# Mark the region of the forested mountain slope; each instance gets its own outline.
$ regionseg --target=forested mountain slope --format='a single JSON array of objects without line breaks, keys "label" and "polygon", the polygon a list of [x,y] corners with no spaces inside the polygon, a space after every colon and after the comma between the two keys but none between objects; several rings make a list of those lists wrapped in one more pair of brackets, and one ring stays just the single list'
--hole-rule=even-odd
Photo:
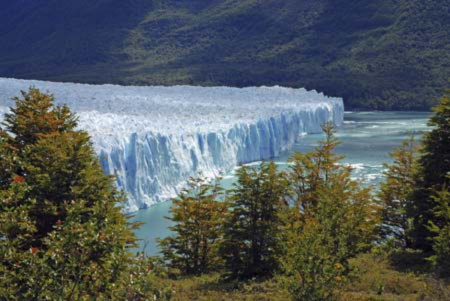
[{"label": "forested mountain slope", "polygon": [[372,109],[428,109],[450,84],[450,2],[446,0],[283,0],[99,0],[95,1],[25,0],[0,0],[0,76],[93,83],[226,85],[238,86],[261,85],[280,85],[313,88],[331,95],[344,96],[347,108]]}]

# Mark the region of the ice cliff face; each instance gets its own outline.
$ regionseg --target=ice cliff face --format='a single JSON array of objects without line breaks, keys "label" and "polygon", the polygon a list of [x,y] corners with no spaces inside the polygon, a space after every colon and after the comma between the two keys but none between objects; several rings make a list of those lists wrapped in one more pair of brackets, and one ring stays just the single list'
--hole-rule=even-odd
[{"label": "ice cliff face", "polygon": [[128,198],[126,211],[133,211],[173,197],[189,177],[201,172],[208,177],[232,170],[238,164],[272,158],[291,147],[302,134],[320,132],[322,123],[332,120],[338,127],[343,121],[343,99],[327,97],[315,91],[277,87],[246,88],[242,89],[222,87],[210,88],[184,86],[166,87],[126,87],[110,85],[91,85],[7,79],[0,78],[0,113],[7,111],[7,107],[15,105],[11,98],[31,86],[53,93],[58,103],[65,103],[80,116],[79,127],[89,132],[105,172],[116,176],[118,187],[126,191]]}]

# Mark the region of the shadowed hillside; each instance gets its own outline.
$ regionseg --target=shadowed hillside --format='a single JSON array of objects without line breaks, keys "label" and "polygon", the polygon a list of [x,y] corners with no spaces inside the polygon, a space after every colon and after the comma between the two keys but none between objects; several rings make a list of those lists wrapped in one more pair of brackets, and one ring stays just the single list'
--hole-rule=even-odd
[{"label": "shadowed hillside", "polygon": [[428,109],[450,83],[450,3],[444,0],[413,1],[383,0],[378,1],[318,0],[202,0],[198,1],[176,0],[121,0],[78,1],[36,0],[2,1],[0,15],[0,76],[95,83],[146,84],[178,84],[246,86],[253,85],[274,85],[301,86],[344,97],[348,108],[371,109]]}]

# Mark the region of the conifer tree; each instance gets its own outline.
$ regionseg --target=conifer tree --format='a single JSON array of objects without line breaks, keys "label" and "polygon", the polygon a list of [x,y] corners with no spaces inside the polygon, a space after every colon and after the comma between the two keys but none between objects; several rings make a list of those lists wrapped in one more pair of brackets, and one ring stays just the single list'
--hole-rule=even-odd
[{"label": "conifer tree", "polygon": [[434,198],[437,192],[442,190],[444,186],[449,188],[450,182],[448,176],[450,169],[450,95],[448,92],[442,99],[439,105],[432,110],[436,113],[431,118],[428,124],[432,127],[432,130],[424,135],[422,142],[414,186],[415,187],[411,199],[411,204],[408,208],[408,217],[413,220],[413,225],[411,233],[411,238],[413,242],[413,246],[426,252],[432,252],[432,239],[435,234],[429,230],[429,224],[433,223],[440,226],[444,221],[440,218],[436,217],[434,213],[437,204]]},{"label": "conifer tree", "polygon": [[242,166],[237,173],[237,182],[229,194],[230,206],[230,211],[224,228],[225,232],[221,247],[221,253],[225,261],[225,269],[229,278],[247,278],[265,276],[269,276],[279,269],[279,259],[282,249],[281,243],[282,239],[281,232],[282,221],[281,217],[282,209],[286,206],[285,199],[288,189],[288,185],[285,175],[277,171],[276,164],[272,163],[263,163],[257,168]]},{"label": "conifer tree", "polygon": [[372,213],[366,202],[371,198],[365,189],[350,197],[338,185],[332,188],[321,188],[319,194],[316,206],[304,214],[300,231],[296,233],[289,232],[287,247],[287,253],[285,261],[285,269],[288,276],[287,285],[289,291],[294,300],[334,300],[338,294],[338,289],[347,282],[350,271],[349,260],[358,253],[366,249],[370,241],[363,235],[371,235],[375,224],[370,220]]},{"label": "conifer tree", "polygon": [[441,191],[437,192],[434,199],[437,204],[434,210],[434,214],[436,222],[431,221],[428,228],[434,235],[432,245],[434,254],[430,258],[439,276],[446,277],[450,277],[450,190],[445,187]]},{"label": "conifer tree", "polygon": [[295,191],[293,204],[287,225],[285,230],[288,236],[286,242],[286,252],[284,268],[288,277],[287,284],[289,292],[294,300],[334,300],[341,285],[345,283],[346,277],[350,271],[348,260],[360,252],[367,250],[375,237],[375,229],[379,221],[378,213],[379,209],[370,193],[370,188],[363,188],[360,183],[351,179],[351,168],[340,163],[343,157],[335,153],[335,149],[339,142],[334,136],[335,130],[328,124],[323,127],[326,138],[314,151],[304,154],[295,154],[290,160],[293,165],[289,174],[291,184]]},{"label": "conifer tree", "polygon": [[403,246],[410,246],[411,242],[407,234],[411,226],[406,210],[409,205],[414,187],[415,163],[417,156],[417,146],[412,135],[409,140],[403,141],[400,147],[396,148],[390,155],[394,160],[392,164],[384,164],[386,171],[384,172],[385,180],[380,185],[380,189],[378,196],[382,208],[381,215],[381,234],[384,239],[390,238],[396,240]]},{"label": "conifer tree", "polygon": [[164,258],[168,263],[171,268],[176,269],[184,275],[197,275],[215,270],[220,266],[220,259],[217,252],[217,242],[222,233],[222,228],[227,207],[227,203],[221,199],[223,190],[218,183],[219,179],[212,183],[208,183],[207,179],[201,176],[198,178],[191,178],[188,182],[188,187],[182,191],[178,197],[173,200],[173,204],[170,210],[171,216],[167,218],[176,224],[169,228],[175,234],[159,241]]},{"label": "conifer tree", "polygon": [[325,140],[319,142],[319,146],[313,151],[308,152],[304,154],[296,152],[288,161],[292,164],[289,175],[289,180],[294,190],[294,206],[297,212],[305,211],[309,208],[317,203],[319,188],[331,185],[337,176],[341,176],[344,171],[348,175],[351,171],[350,167],[342,167],[338,163],[345,157],[334,152],[335,148],[341,144],[335,137],[335,131],[331,123],[322,126],[325,134]]},{"label": "conifer tree", "polygon": [[0,229],[0,299],[17,300],[51,300],[113,299],[118,290],[129,259],[128,249],[133,246],[135,240],[131,225],[120,211],[120,204],[124,197],[115,189],[111,178],[104,175],[87,133],[76,129],[77,119],[66,106],[55,106],[53,97],[32,88],[27,92],[22,92],[22,98],[15,98],[16,105],[6,117],[0,133]]}]

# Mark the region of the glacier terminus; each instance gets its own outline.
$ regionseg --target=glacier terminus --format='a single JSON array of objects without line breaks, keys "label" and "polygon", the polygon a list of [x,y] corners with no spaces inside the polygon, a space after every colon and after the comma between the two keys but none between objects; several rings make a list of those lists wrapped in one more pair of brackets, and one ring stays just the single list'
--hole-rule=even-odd
[{"label": "glacier terminus", "polygon": [[168,199],[176,195],[190,176],[195,176],[200,172],[209,177],[229,172],[238,165],[272,158],[291,148],[303,134],[320,132],[322,124],[331,120],[337,127],[343,123],[344,106],[342,98],[328,97],[313,90],[273,87],[251,87],[245,88],[174,86],[170,87],[156,86],[142,86],[94,85],[0,78],[0,117],[14,105],[12,97],[19,96],[21,90],[26,90],[31,86],[54,95],[57,103],[66,104],[79,116],[79,127],[89,133],[105,173],[115,175],[118,188],[125,191],[127,195],[126,212],[131,212]]}]

